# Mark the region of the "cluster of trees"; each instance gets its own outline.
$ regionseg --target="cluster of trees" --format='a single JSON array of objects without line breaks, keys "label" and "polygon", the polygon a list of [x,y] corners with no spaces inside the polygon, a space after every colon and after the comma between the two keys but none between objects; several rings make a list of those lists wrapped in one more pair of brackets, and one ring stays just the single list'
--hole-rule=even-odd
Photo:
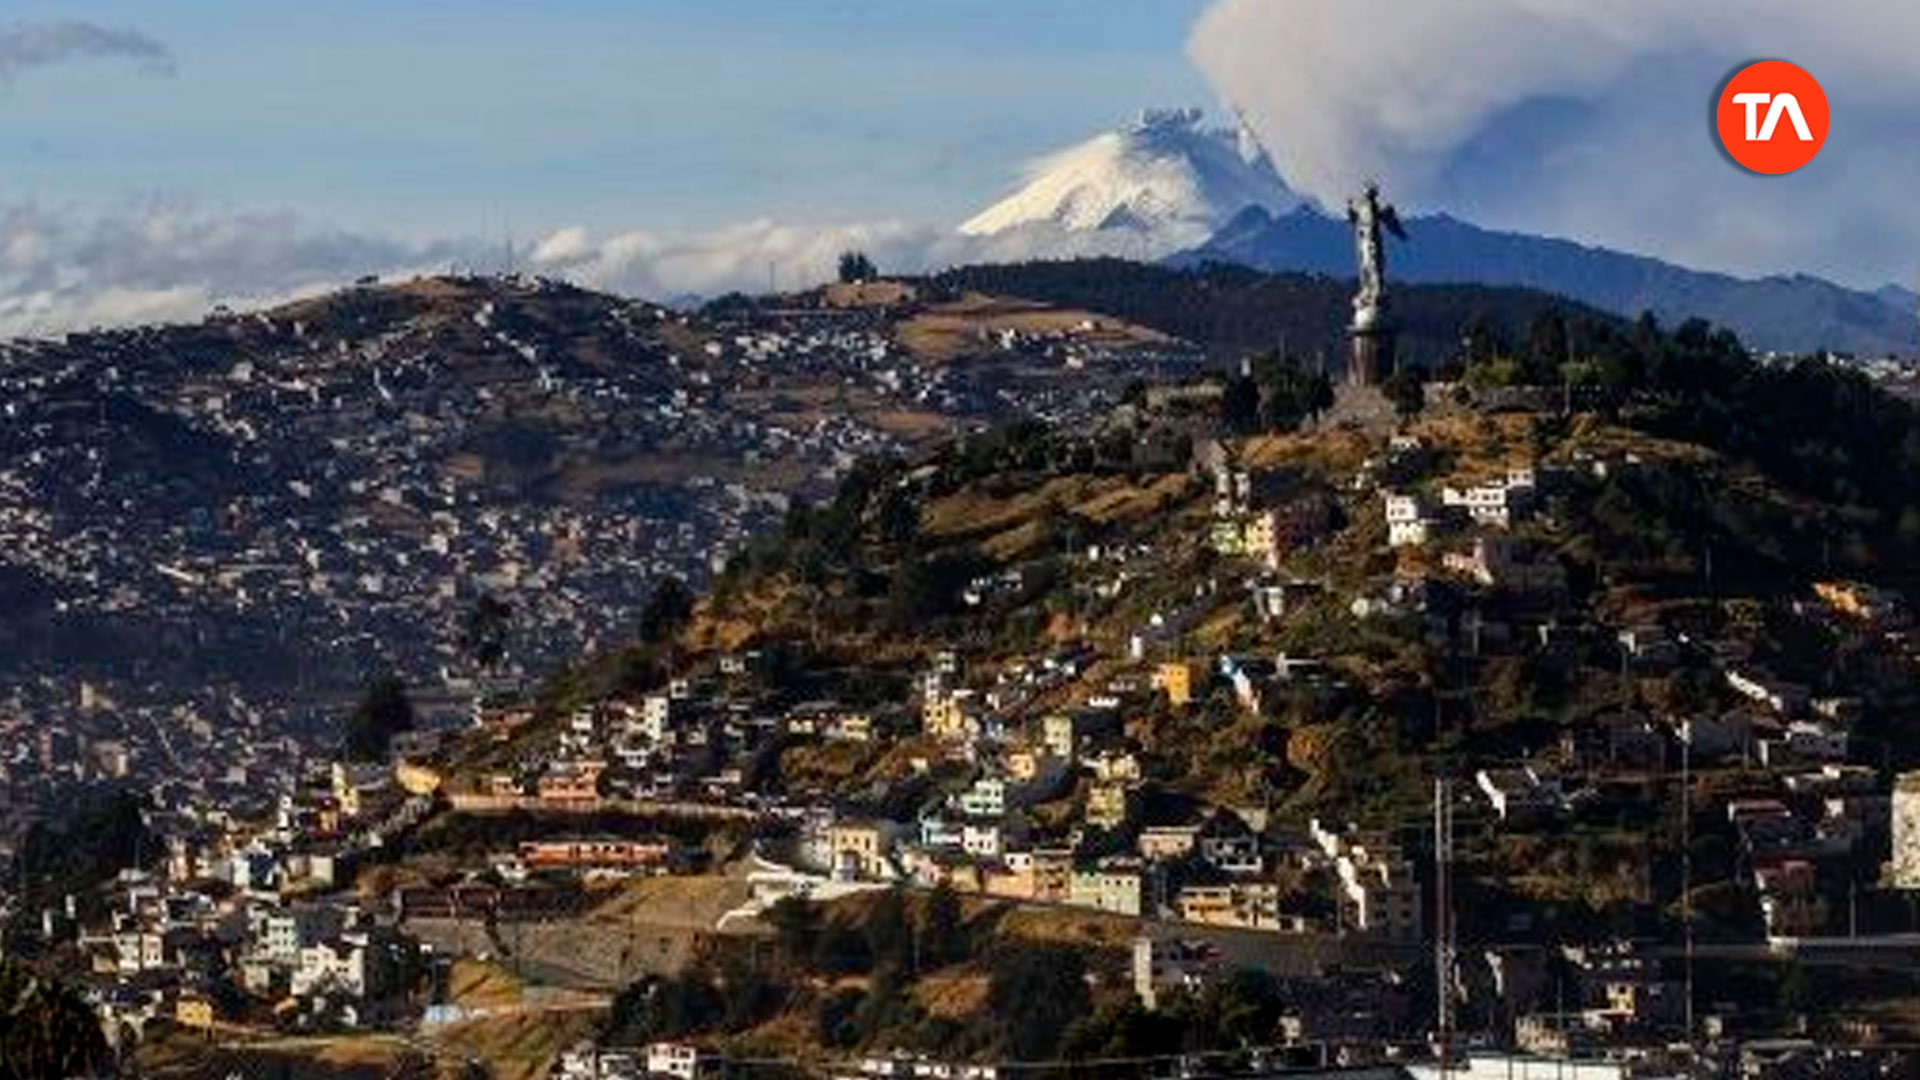
[{"label": "cluster of trees", "polygon": [[342,736],[342,754],[351,761],[380,762],[389,758],[393,737],[414,729],[416,717],[403,680],[392,669],[384,669],[371,679],[354,709],[344,721]]},{"label": "cluster of trees", "polygon": [[613,1001],[601,1036],[610,1044],[637,1045],[718,1030],[733,1033],[748,1029],[776,1014],[786,997],[781,984],[749,959],[729,954],[691,964],[677,975],[644,977],[623,989]]},{"label": "cluster of trees", "polygon": [[[1131,321],[1198,343],[1220,361],[1235,362],[1242,356],[1280,346],[1283,354],[1338,360],[1345,355],[1352,281],[1301,273],[1266,273],[1236,265],[1216,263],[1186,269],[1107,258],[1046,261],[959,268],[933,277],[935,286],[952,290],[972,289],[1085,308]],[[1527,289],[1473,285],[1401,284],[1394,291],[1400,362],[1417,367],[1434,367],[1459,352],[1463,312],[1473,314],[1510,336],[1529,326],[1544,312],[1561,311],[1576,319],[1611,320],[1610,316],[1563,298]]]},{"label": "cluster of trees", "polygon": [[656,583],[640,613],[638,630],[641,642],[651,645],[659,645],[670,641],[691,621],[694,611],[695,595],[684,580],[674,575],[666,575]]},{"label": "cluster of trees", "polygon": [[936,541],[921,530],[923,488],[906,477],[904,464],[895,458],[860,461],[844,478],[834,498],[822,504],[794,503],[779,534],[753,542],[730,561],[718,584],[724,592],[759,574],[784,573],[817,591],[837,594],[840,603],[870,607],[888,625],[905,628],[956,615],[962,610],[960,594],[967,583],[992,565],[972,543]]},{"label": "cluster of trees", "polygon": [[920,504],[917,490],[905,482],[905,464],[895,457],[861,459],[844,476],[833,498],[821,505],[795,499],[777,535],[755,539],[729,561],[719,583],[723,590],[757,573],[786,571],[808,584],[823,585],[850,569],[848,559],[864,546],[883,552],[900,552],[917,542],[920,532]]},{"label": "cluster of trees", "polygon": [[1230,1052],[1274,1044],[1276,1027],[1288,1004],[1279,984],[1265,972],[1240,968],[1196,994],[1175,993],[1156,1012],[1131,999],[1078,1018],[1065,1029],[1059,1051],[1068,1059],[1145,1057],[1177,1054]]},{"label": "cluster of trees", "polygon": [[1330,408],[1334,400],[1333,384],[1323,371],[1309,370],[1301,361],[1284,359],[1272,352],[1253,355],[1243,366],[1243,373],[1228,379],[1221,400],[1221,422],[1232,433],[1245,435],[1266,431],[1291,431]]},{"label": "cluster of trees", "polygon": [[909,981],[917,974],[967,960],[973,952],[958,897],[950,890],[936,890],[918,905],[910,905],[904,893],[896,889],[878,896],[861,924],[826,917],[818,906],[800,899],[783,900],[765,916],[775,931],[773,956],[732,952],[704,959],[677,976],[644,979],[626,988],[614,1001],[605,1033],[610,1042],[635,1043],[713,1032],[739,1033],[803,999],[798,992],[819,977],[867,976],[865,987],[842,986],[812,1001],[812,1021],[822,1045],[844,1048],[896,1037],[941,1041],[956,1034],[936,1026],[920,1033],[928,1019],[907,994]]},{"label": "cluster of trees", "polygon": [[[1008,422],[983,431],[970,433],[941,448],[932,461],[932,472],[924,484],[928,496],[936,498],[984,481],[1013,486],[1036,475],[1095,474],[1123,474],[1136,477],[1147,472],[1177,471],[1186,468],[1191,458],[1191,439],[1184,434],[1114,424],[1094,433],[1057,428],[1028,417]],[[1147,395],[1144,383],[1130,387],[1123,400],[1138,406]]]},{"label": "cluster of trees", "polygon": [[841,253],[838,262],[838,280],[843,283],[862,283],[875,280],[879,275],[874,263],[864,252],[851,250]]},{"label": "cluster of trees", "polygon": [[13,866],[21,890],[6,934],[5,951],[11,955],[31,955],[43,946],[38,930],[40,910],[60,907],[67,895],[85,898],[123,869],[153,867],[163,855],[162,846],[146,822],[147,805],[142,795],[120,790],[89,797],[76,806],[61,826],[38,820],[22,836]]},{"label": "cluster of trees", "polygon": [[911,910],[904,893],[897,888],[878,895],[861,926],[825,918],[818,905],[794,897],[777,902],[767,913],[766,920],[773,927],[782,957],[793,969],[855,975],[890,970],[908,976],[966,960],[972,952],[959,898],[949,887],[932,891],[917,911]]},{"label": "cluster of trees", "polygon": [[[1793,491],[1841,507],[1855,527],[1823,539],[1822,561],[1839,555],[1863,570],[1873,563],[1872,551],[1910,552],[1920,545],[1920,408],[1879,389],[1859,370],[1816,358],[1763,362],[1750,356],[1733,332],[1693,318],[1668,331],[1649,314],[1630,324],[1549,312],[1534,320],[1525,338],[1513,345],[1495,326],[1472,321],[1465,335],[1466,349],[1456,365],[1436,372],[1478,385],[1526,385],[1586,388],[1602,407],[1619,409],[1622,419],[1652,434],[1711,447],[1733,458],[1751,462],[1776,482]],[[1764,550],[1773,565],[1804,559],[1790,533],[1767,540],[1756,523],[1735,520],[1752,509],[1733,506],[1714,492],[1676,490],[1686,485],[1671,483],[1651,494],[1675,528],[1652,542],[1697,554],[1713,541],[1712,531],[1733,535],[1734,546]]]},{"label": "cluster of trees", "polygon": [[[804,1002],[820,1045],[842,1051],[879,1047],[952,1055],[984,1053],[1026,1062],[1229,1052],[1271,1045],[1288,1000],[1280,984],[1264,972],[1239,970],[1194,994],[1175,993],[1154,1012],[1130,997],[1095,1006],[1085,954],[1072,946],[1002,941],[976,954],[952,891],[936,890],[915,910],[898,891],[881,896],[861,927],[829,919],[807,901],[785,900],[769,911],[777,955],[757,962],[741,955],[703,960],[678,977],[641,979],[616,997],[604,1035],[612,1042],[633,1043],[720,1032],[738,1034]],[[967,1022],[929,1016],[908,993],[913,975],[968,960],[983,968],[987,983],[981,1015]],[[846,975],[866,975],[864,985],[846,982]]]},{"label": "cluster of trees", "polygon": [[[678,980],[657,980],[632,988],[616,1002],[613,1028],[623,1037],[661,1038],[718,1028],[736,1032],[773,998],[768,985],[838,984],[811,1002],[814,1033],[822,1045],[838,1049],[880,1046],[953,1054],[987,1051],[1022,1060],[1046,1060],[1061,1051],[1069,1032],[1087,1019],[1091,1006],[1085,958],[1071,947],[1005,942],[977,955],[957,894],[939,887],[914,904],[899,889],[878,895],[858,923],[826,916],[818,906],[796,898],[777,903],[766,915],[775,932],[776,964],[746,972],[731,969],[721,981],[700,970]],[[908,991],[915,976],[969,960],[985,965],[988,983],[983,1022],[966,1024],[927,1015]],[[726,1001],[716,988],[722,981],[727,995],[742,994],[743,1002]],[[865,976],[864,986],[839,983],[849,975]]]},{"label": "cluster of trees", "polygon": [[1000,1043],[1005,1053],[1018,1060],[1035,1061],[1052,1059],[1063,1049],[1062,1042],[1071,1027],[1086,1016],[1091,1004],[1084,956],[1070,947],[1053,945],[1019,946],[997,953],[989,979],[987,1004],[1000,1031]]},{"label": "cluster of trees", "polygon": [[1905,551],[1920,543],[1920,409],[1877,388],[1858,370],[1811,359],[1788,364],[1761,364],[1747,358],[1731,335],[1695,321],[1681,325],[1650,359],[1644,380],[1665,405],[1643,422],[1653,433],[1700,442],[1753,462],[1776,480],[1797,491],[1864,513],[1871,526],[1892,536]]},{"label": "cluster of trees", "polygon": [[513,620],[513,610],[510,604],[491,593],[483,593],[462,618],[458,634],[459,645],[478,666],[491,672],[505,659]]},{"label": "cluster of trees", "polygon": [[91,1007],[71,988],[46,980],[15,961],[0,959],[0,1080],[38,1080],[42,1078],[96,1075],[111,1065],[111,1055],[99,1019]]},{"label": "cluster of trees", "polygon": [[[1006,598],[991,609],[967,606],[962,595],[966,585],[1000,565],[967,536],[936,536],[922,527],[926,506],[962,491],[979,491],[997,497],[1015,497],[1059,476],[1124,473],[1131,476],[1185,470],[1193,456],[1191,435],[1172,427],[1136,432],[1122,424],[1094,435],[1058,429],[1037,420],[1020,419],[947,442],[916,470],[897,458],[863,459],[846,475],[831,500],[793,503],[778,533],[756,539],[729,560],[715,587],[723,601],[749,583],[775,575],[804,587],[821,625],[843,625],[862,620],[901,630],[922,628],[964,615],[997,616],[1020,604]],[[1044,594],[1047,556],[1072,551],[1095,539],[1102,526],[1056,503],[1032,515],[1033,539],[1024,549],[1037,560],[1024,567],[1030,582],[1018,602]],[[1291,423],[1307,410],[1323,407],[1329,392],[1324,383],[1293,378],[1287,367],[1262,368],[1271,411]]]}]

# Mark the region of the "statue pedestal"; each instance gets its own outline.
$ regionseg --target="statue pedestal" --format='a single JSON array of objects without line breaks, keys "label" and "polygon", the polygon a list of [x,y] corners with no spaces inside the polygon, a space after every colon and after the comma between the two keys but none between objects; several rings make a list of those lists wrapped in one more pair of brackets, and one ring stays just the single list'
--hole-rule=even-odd
[{"label": "statue pedestal", "polygon": [[1350,328],[1350,348],[1345,382],[1357,386],[1377,386],[1393,362],[1394,334],[1389,327],[1374,324],[1366,326],[1356,325]]}]

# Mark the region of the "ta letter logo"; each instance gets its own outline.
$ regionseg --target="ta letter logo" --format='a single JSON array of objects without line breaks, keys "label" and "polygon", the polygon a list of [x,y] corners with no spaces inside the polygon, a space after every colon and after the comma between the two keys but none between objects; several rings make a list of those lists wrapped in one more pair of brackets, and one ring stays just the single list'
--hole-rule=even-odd
[{"label": "ta letter logo", "polygon": [[1807,164],[1818,154],[1828,135],[1830,116],[1827,99],[1818,82],[1802,68],[1785,61],[1771,60],[1754,63],[1735,74],[1722,90],[1715,110],[1719,139],[1732,159],[1753,172],[1774,175],[1791,172]]}]

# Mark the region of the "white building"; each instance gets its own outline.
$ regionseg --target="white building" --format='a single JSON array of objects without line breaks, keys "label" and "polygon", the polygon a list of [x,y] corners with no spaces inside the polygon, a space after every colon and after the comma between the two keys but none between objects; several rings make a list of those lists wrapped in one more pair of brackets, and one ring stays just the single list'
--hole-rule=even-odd
[{"label": "white building", "polygon": [[698,1048],[688,1044],[671,1042],[657,1042],[647,1045],[645,1058],[646,1072],[653,1075],[677,1077],[681,1080],[694,1080],[702,1070],[703,1058]]},{"label": "white building", "polygon": [[1564,800],[1558,781],[1541,777],[1532,767],[1481,769],[1476,773],[1476,782],[1501,820],[1551,813],[1562,808]]},{"label": "white building", "polygon": [[968,816],[997,818],[1005,814],[1007,805],[1007,785],[1003,779],[983,776],[978,779],[965,791],[957,797],[958,808]]},{"label": "white building", "polygon": [[300,996],[319,990],[337,990],[355,997],[364,997],[366,992],[366,950],[364,941],[342,939],[334,942],[321,942],[299,949],[297,965],[291,976],[290,987],[293,995]]},{"label": "white building", "polygon": [[1070,878],[1068,902],[1073,905],[1130,916],[1139,916],[1142,911],[1142,880],[1137,866],[1127,865],[1119,860],[1113,860],[1095,869],[1073,871]]},{"label": "white building", "polygon": [[1155,939],[1142,934],[1134,940],[1132,972],[1135,994],[1148,1009],[1156,1009],[1162,991],[1181,990],[1191,993],[1198,992],[1220,969],[1220,955],[1216,948],[1207,943]]},{"label": "white building", "polygon": [[996,822],[968,822],[962,828],[962,849],[971,857],[985,859],[997,858],[1003,853],[1004,847],[1002,830]]},{"label": "white building", "polygon": [[661,744],[667,741],[670,725],[672,706],[671,698],[666,695],[654,694],[646,697],[643,702],[640,720],[640,732],[650,743]]},{"label": "white building", "polygon": [[1387,494],[1385,498],[1385,519],[1387,523],[1390,547],[1418,546],[1428,542],[1433,530],[1434,520],[1427,508],[1416,495]]},{"label": "white building", "polygon": [[1528,467],[1509,469],[1506,474],[1493,480],[1463,488],[1448,486],[1442,489],[1442,504],[1463,509],[1476,524],[1508,528],[1530,508],[1537,490],[1536,471]]},{"label": "white building", "polygon": [[1920,890],[1920,772],[1908,772],[1898,776],[1893,789],[1891,807],[1891,859],[1888,869],[1888,884],[1899,889]]}]

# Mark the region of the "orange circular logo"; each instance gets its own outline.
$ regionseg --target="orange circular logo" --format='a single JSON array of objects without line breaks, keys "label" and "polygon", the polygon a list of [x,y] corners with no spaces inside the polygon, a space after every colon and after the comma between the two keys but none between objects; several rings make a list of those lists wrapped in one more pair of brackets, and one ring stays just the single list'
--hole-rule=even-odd
[{"label": "orange circular logo", "polygon": [[1729,154],[1741,165],[1762,174],[1782,174],[1796,170],[1811,161],[1827,139],[1830,117],[1828,101],[1819,83],[1803,69],[1787,61],[1771,60],[1754,63],[1736,73],[1722,90],[1717,103],[1716,123],[1720,140]]}]

